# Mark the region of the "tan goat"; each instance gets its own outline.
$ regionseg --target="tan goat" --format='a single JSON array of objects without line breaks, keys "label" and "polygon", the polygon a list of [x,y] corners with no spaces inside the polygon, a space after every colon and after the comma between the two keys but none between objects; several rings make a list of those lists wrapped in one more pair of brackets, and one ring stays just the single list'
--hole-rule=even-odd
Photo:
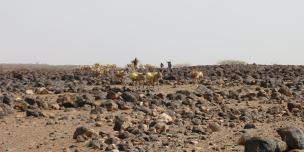
[{"label": "tan goat", "polygon": [[115,72],[115,76],[118,81],[120,81],[121,84],[124,85],[124,78],[127,74],[127,71],[125,70],[118,70],[116,71]]},{"label": "tan goat", "polygon": [[145,74],[137,72],[131,72],[130,75],[130,79],[131,79],[134,86],[139,88],[140,90],[140,86],[141,84],[144,88],[143,84],[144,85],[146,78],[145,79]]},{"label": "tan goat", "polygon": [[201,71],[192,71],[191,73],[191,77],[194,84],[198,85],[198,84],[203,78],[203,72]]},{"label": "tan goat", "polygon": [[147,74],[146,72],[146,77],[147,85],[149,85],[153,87],[154,89],[155,83],[156,83],[158,87],[158,91],[159,89],[159,82],[162,78],[162,73],[160,72],[148,72]]}]

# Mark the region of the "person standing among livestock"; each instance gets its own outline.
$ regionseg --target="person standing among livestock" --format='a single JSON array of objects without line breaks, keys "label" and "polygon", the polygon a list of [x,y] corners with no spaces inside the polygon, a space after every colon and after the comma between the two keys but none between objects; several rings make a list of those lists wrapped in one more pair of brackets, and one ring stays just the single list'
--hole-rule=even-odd
[{"label": "person standing among livestock", "polygon": [[136,56],[135,58],[132,62],[133,65],[136,70],[138,69],[138,65],[139,61]]},{"label": "person standing among livestock", "polygon": [[164,64],[162,62],[160,65],[161,70],[162,69],[164,68]]},{"label": "person standing among livestock", "polygon": [[166,62],[168,63],[168,69],[171,70],[172,69],[172,65],[171,61]]},{"label": "person standing among livestock", "polygon": [[168,66],[167,68],[170,74],[171,72],[172,74],[172,65],[171,61],[169,61],[167,62]]},{"label": "person standing among livestock", "polygon": [[164,65],[161,61],[160,67],[160,71],[163,72],[164,70]]}]

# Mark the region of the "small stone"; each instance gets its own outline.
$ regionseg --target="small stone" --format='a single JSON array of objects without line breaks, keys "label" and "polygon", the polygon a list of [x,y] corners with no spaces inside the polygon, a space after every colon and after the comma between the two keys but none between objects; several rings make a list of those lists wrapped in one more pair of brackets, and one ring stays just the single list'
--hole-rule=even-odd
[{"label": "small stone", "polygon": [[65,148],[64,147],[63,152],[71,152],[69,148]]},{"label": "small stone", "polygon": [[161,113],[163,114],[159,115],[158,120],[161,121],[162,121],[168,124],[169,122],[170,124],[173,120],[172,117],[165,113]]},{"label": "small stone", "polygon": [[108,111],[114,111],[118,110],[118,106],[113,100],[109,100],[102,104],[102,106],[104,106],[107,110]]},{"label": "small stone", "polygon": [[154,141],[159,141],[159,138],[157,134],[152,134],[149,136],[149,140]]},{"label": "small stone", "polygon": [[78,135],[76,138],[77,142],[82,142],[86,141],[85,137],[81,135]]},{"label": "small stone", "polygon": [[50,92],[44,87],[39,87],[41,88],[37,88],[36,91],[37,94],[49,94]]},{"label": "small stone", "polygon": [[2,101],[4,103],[10,106],[10,107],[14,107],[15,103],[14,105],[14,101],[13,97],[7,94],[4,94]]},{"label": "small stone", "polygon": [[209,127],[212,131],[213,132],[217,132],[221,130],[221,127],[218,123],[214,122],[212,123],[211,124],[210,122]]},{"label": "small stone", "polygon": [[54,125],[55,124],[54,121],[47,121],[46,125]]},{"label": "small stone", "polygon": [[79,127],[78,127],[74,133],[73,138],[74,139],[78,139],[79,135],[81,138],[81,136],[85,138],[85,139],[88,138],[98,137],[98,134],[96,133],[95,132],[93,129],[89,129],[83,126]]},{"label": "small stone", "polygon": [[197,145],[198,143],[199,142],[195,140],[191,140],[190,143],[194,145]]},{"label": "small stone", "polygon": [[101,127],[103,124],[100,122],[96,122],[95,125],[97,127]]},{"label": "small stone", "polygon": [[43,113],[37,110],[32,110],[28,109],[27,111],[26,109],[26,116],[29,116],[27,117],[31,116],[36,117],[40,117],[44,116]]},{"label": "small stone", "polygon": [[294,109],[302,109],[302,107],[300,103],[290,102],[288,102],[287,105],[288,110],[291,112],[293,112]]},{"label": "small stone", "polygon": [[165,132],[169,129],[169,125],[168,127],[165,122],[157,122],[154,127],[155,127],[156,131],[159,133]]},{"label": "small stone", "polygon": [[199,138],[202,140],[207,140],[208,136],[206,135],[204,135]]},{"label": "small stone", "polygon": [[93,114],[102,114],[103,112],[103,111],[102,107],[94,107],[96,108],[92,109],[90,113]]},{"label": "small stone", "polygon": [[118,138],[122,139],[126,139],[130,137],[128,136],[130,136],[128,132],[120,132],[118,136]]},{"label": "small stone", "polygon": [[203,134],[205,132],[201,127],[197,126],[193,126],[192,131],[194,133]]},{"label": "small stone", "polygon": [[93,148],[96,149],[100,149],[101,147],[101,141],[97,140],[91,140],[88,146]]},{"label": "small stone", "polygon": [[244,127],[244,129],[253,129],[257,127],[253,124],[246,124]]},{"label": "small stone", "polygon": [[115,92],[111,91],[109,91],[106,96],[107,100],[108,99],[114,100],[118,98]]},{"label": "small stone", "polygon": [[117,146],[119,151],[128,151],[130,148],[128,144],[124,143],[122,144],[118,144]]},{"label": "small stone", "polygon": [[34,93],[34,91],[32,90],[27,90],[24,92],[28,95],[33,95]]},{"label": "small stone", "polygon": [[114,136],[109,136],[105,141],[105,143],[109,145],[113,144],[117,144],[119,142],[119,138],[113,137]]},{"label": "small stone", "polygon": [[126,121],[126,117],[121,115],[122,116],[116,116],[114,122],[114,126],[113,130],[116,131],[121,131],[123,128],[123,126]]},{"label": "small stone", "polygon": [[124,100],[126,102],[136,102],[137,100],[136,96],[134,96],[136,95],[130,92],[124,92],[121,96]]},{"label": "small stone", "polygon": [[55,110],[59,110],[60,109],[60,105],[57,103],[52,103],[50,106],[51,108]]},{"label": "small stone", "polygon": [[202,123],[200,119],[196,118],[194,118],[193,120],[192,118],[192,123],[195,125],[200,125]]}]

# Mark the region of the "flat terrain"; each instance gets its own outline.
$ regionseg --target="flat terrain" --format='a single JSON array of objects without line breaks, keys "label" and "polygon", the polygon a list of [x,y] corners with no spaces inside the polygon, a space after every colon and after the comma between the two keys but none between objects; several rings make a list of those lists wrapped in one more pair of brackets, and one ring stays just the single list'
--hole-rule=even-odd
[{"label": "flat terrain", "polygon": [[[83,75],[81,80],[76,77],[69,77],[69,73],[42,74],[36,73],[39,77],[34,78],[32,73],[27,73],[20,76],[9,73],[1,75],[1,94],[0,145],[0,151],[15,152],[38,152],[111,151],[119,150],[124,151],[214,151],[241,152],[246,148],[240,142],[241,137],[246,135],[282,140],[276,129],[287,127],[296,127],[300,128],[304,125],[302,108],[303,94],[302,88],[303,82],[300,75],[286,76],[284,72],[277,74],[283,79],[275,78],[281,84],[265,87],[260,78],[254,78],[240,82],[228,76],[218,76],[213,80],[210,71],[203,81],[198,85],[186,83],[179,85],[170,85],[170,80],[161,83],[160,87],[148,87],[140,90],[133,86],[124,87],[116,84],[104,84],[98,81],[103,79]],[[75,131],[80,127],[87,128],[86,133]],[[243,76],[244,80],[255,73]],[[270,75],[266,71],[264,75]]]}]

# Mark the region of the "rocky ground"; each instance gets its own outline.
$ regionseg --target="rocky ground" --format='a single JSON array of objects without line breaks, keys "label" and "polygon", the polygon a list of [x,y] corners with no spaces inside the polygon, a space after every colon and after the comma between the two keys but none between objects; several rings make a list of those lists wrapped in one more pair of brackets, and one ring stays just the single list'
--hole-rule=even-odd
[{"label": "rocky ground", "polygon": [[[139,89],[133,86],[121,86],[111,75],[103,77],[97,77],[93,74],[70,70],[50,70],[44,69],[36,70],[18,70],[0,73],[0,151],[15,152],[49,152],[124,151],[136,152],[161,151],[195,151],[200,152],[219,151],[269,152],[300,151],[304,148],[303,113],[304,83],[304,66],[283,66],[277,65],[273,66],[255,65],[228,65],[226,66],[202,66],[174,69],[170,72],[165,70],[164,77],[159,88],[145,88]],[[192,69],[198,69],[203,71],[205,76],[198,86],[191,84],[189,74]]]}]

